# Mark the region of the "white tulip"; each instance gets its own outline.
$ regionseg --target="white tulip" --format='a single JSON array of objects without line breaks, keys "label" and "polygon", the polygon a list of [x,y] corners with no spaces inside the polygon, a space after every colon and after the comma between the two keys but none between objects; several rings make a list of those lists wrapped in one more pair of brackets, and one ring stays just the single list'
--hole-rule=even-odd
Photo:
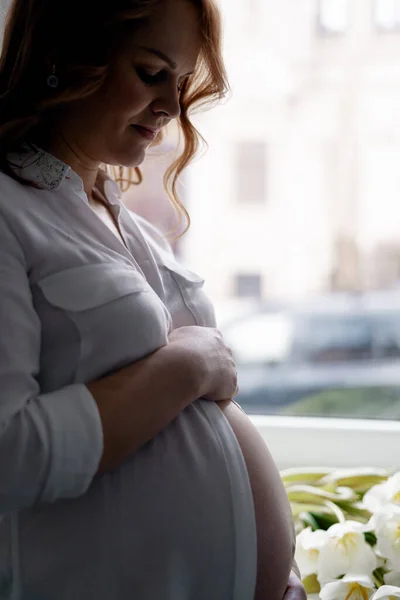
[{"label": "white tulip", "polygon": [[377,592],[372,596],[371,600],[395,600],[396,598],[400,598],[400,588],[395,586],[386,585],[379,588]]},{"label": "white tulip", "polygon": [[317,574],[318,565],[318,561],[320,550],[326,542],[328,535],[326,531],[320,530],[314,531],[309,527],[300,532],[301,533],[297,536],[295,557],[302,577],[304,578],[310,575]]},{"label": "white tulip", "polygon": [[318,579],[321,585],[334,581],[338,577],[348,573],[355,573],[367,576],[369,577],[377,566],[377,558],[369,544],[365,540],[364,533],[367,529],[367,527],[358,522],[350,521],[336,524],[330,527],[327,532],[327,540],[319,552],[318,565]]},{"label": "white tulip", "polygon": [[341,580],[328,583],[321,589],[320,596],[320,600],[368,600],[373,593],[374,588],[374,584],[370,577],[363,575],[346,575]]},{"label": "white tulip", "polygon": [[391,571],[389,572],[384,574],[384,581],[385,585],[400,587],[400,572],[396,571]]},{"label": "white tulip", "polygon": [[387,480],[386,482],[374,486],[364,495],[363,502],[363,507],[372,513],[374,513],[382,508],[385,504],[391,503],[400,505],[400,471]]},{"label": "white tulip", "polygon": [[400,506],[391,504],[382,508],[381,510],[374,514],[369,523],[368,526],[373,528],[377,539],[376,550],[378,554],[388,560],[387,568],[390,570],[400,571]]}]

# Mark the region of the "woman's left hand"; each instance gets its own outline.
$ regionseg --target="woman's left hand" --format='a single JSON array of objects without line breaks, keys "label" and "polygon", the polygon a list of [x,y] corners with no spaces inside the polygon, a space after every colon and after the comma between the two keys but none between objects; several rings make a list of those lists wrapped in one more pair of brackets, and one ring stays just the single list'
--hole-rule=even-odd
[{"label": "woman's left hand", "polygon": [[283,600],[307,600],[307,596],[302,582],[296,573],[292,569],[289,579],[285,594]]}]

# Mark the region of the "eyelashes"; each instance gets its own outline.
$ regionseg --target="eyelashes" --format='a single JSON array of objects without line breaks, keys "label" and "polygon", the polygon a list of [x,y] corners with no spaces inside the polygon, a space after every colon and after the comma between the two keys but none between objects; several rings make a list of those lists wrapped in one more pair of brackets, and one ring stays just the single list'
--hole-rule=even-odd
[{"label": "eyelashes", "polygon": [[[154,74],[150,72],[143,68],[137,67],[135,69],[141,81],[147,85],[156,85],[164,83],[168,80],[169,74],[166,70],[162,70]],[[187,81],[188,78],[185,78],[177,87],[178,91],[181,92],[184,85]]]},{"label": "eyelashes", "polygon": [[156,85],[160,83],[164,83],[168,78],[168,74],[164,69],[154,74],[150,73],[145,69],[138,67],[137,66],[136,71],[139,77],[145,84],[150,85]]}]

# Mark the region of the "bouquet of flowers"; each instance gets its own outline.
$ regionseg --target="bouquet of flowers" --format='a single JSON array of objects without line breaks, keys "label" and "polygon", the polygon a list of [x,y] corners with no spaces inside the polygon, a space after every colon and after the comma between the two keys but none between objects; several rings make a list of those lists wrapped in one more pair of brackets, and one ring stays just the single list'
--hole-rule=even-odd
[{"label": "bouquet of flowers", "polygon": [[400,598],[400,473],[392,474],[384,470],[370,469],[308,469],[288,469],[280,473],[287,492],[294,517],[297,539],[296,559],[308,594],[324,600],[379,600]]}]

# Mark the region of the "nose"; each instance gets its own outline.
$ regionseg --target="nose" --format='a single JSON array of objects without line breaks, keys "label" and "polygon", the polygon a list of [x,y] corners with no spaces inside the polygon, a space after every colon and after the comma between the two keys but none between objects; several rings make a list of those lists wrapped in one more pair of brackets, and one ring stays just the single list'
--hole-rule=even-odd
[{"label": "nose", "polygon": [[162,91],[159,95],[153,102],[151,107],[154,114],[158,115],[163,114],[169,117],[169,119],[175,119],[179,117],[181,113],[180,99],[180,95],[178,90],[175,86],[169,85],[164,87]]}]

